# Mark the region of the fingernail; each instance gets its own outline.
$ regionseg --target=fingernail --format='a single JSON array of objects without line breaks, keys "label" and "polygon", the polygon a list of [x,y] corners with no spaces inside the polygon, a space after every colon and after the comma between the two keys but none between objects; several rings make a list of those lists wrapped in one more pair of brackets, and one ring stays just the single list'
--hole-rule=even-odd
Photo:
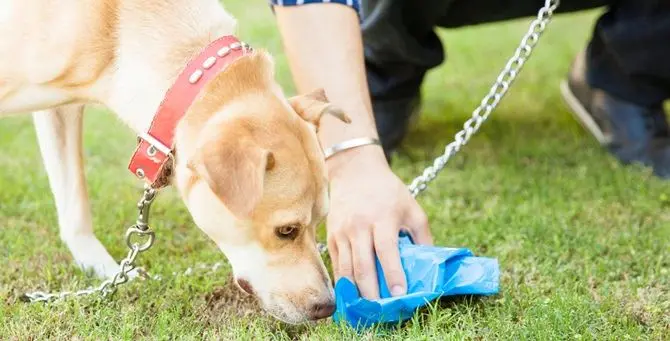
[{"label": "fingernail", "polygon": [[404,294],[404,290],[402,286],[398,285],[393,285],[391,289],[391,294],[394,296],[398,296]]}]

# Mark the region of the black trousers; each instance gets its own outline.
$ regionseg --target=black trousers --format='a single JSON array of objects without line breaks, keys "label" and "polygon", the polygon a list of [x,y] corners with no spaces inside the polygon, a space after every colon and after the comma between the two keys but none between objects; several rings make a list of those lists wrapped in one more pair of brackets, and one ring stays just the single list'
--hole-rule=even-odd
[{"label": "black trousers", "polygon": [[[452,28],[536,15],[544,0],[362,0],[363,36],[367,75],[378,130],[386,151],[396,148],[405,135],[412,106],[417,101],[419,89],[427,71],[441,64],[445,58],[442,43],[434,31],[436,27]],[[660,106],[665,99],[670,98],[670,0],[562,0],[556,13],[563,13],[596,8],[606,6],[606,11],[595,23],[591,39],[587,47],[587,79],[592,87],[599,88],[624,100],[645,106]]]}]

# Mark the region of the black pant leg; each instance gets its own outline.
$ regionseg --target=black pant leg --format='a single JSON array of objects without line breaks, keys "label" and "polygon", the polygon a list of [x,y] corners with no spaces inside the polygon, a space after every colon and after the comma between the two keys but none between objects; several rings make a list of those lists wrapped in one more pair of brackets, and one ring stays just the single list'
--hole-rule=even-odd
[{"label": "black pant leg", "polygon": [[389,152],[397,147],[405,136],[412,107],[417,104],[421,85],[426,71],[442,63],[444,59],[443,47],[434,29],[439,19],[445,12],[452,0],[363,0],[361,6],[363,38],[367,78],[378,130],[384,149],[389,157]]},{"label": "black pant leg", "polygon": [[[473,25],[497,22],[525,17],[535,17],[542,6],[544,6],[545,0],[500,0],[496,1],[488,0],[468,0],[466,1],[455,1],[449,9],[439,21],[439,26],[446,28],[454,28]],[[606,0],[561,0],[555,14],[559,14],[597,8],[607,5],[612,1]]]},{"label": "black pant leg", "polygon": [[[385,150],[387,154],[398,146],[406,134],[411,111],[419,96],[419,90],[427,71],[441,64],[445,58],[443,46],[435,31],[435,27],[457,27],[535,15],[545,1],[540,0],[526,1],[512,0],[502,1],[480,0],[362,0],[361,5],[363,38],[367,77],[377,128]],[[604,4],[606,0],[563,0],[558,12],[567,12],[598,7]]]},{"label": "black pant leg", "polygon": [[614,2],[607,12],[599,18],[595,26],[593,36],[587,50],[588,80],[590,84],[624,100],[648,107],[660,106],[664,100],[670,99],[670,0],[621,0]]}]

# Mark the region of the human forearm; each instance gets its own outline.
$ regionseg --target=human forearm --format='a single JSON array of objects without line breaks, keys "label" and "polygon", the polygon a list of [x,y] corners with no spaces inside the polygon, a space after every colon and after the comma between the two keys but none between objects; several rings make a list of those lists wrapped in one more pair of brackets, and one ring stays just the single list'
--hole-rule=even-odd
[{"label": "human forearm", "polygon": [[[344,277],[354,280],[363,296],[370,299],[379,298],[375,260],[376,253],[383,268],[386,282],[394,296],[403,294],[407,287],[397,248],[398,236],[401,227],[410,233],[415,243],[430,244],[432,240],[425,215],[416,201],[410,195],[405,186],[389,167],[381,147],[377,145],[367,145],[337,153],[327,160],[328,171],[330,179],[330,212],[327,219],[328,248],[336,278]],[[319,135],[322,145],[326,148],[349,139],[360,137],[378,137],[368,91],[362,45],[361,30],[356,12],[344,5],[322,3],[289,7],[276,6],[275,10],[289,63],[299,92],[306,93],[322,87],[330,101],[344,110],[353,122],[347,125],[325,116],[320,123]]]},{"label": "human forearm", "polygon": [[[324,4],[289,7],[275,6],[275,11],[287,56],[294,80],[299,92],[304,93],[317,88],[323,88],[331,102],[343,109],[352,120],[349,125],[328,117],[324,117],[320,126],[319,135],[322,144],[325,148],[348,139],[359,137],[377,137],[377,133],[371,107],[364,66],[360,26],[355,10],[341,5],[324,3]],[[335,169],[359,156],[368,160],[383,161],[384,157],[382,149],[377,144],[348,150],[334,155],[327,163],[332,174]]]}]

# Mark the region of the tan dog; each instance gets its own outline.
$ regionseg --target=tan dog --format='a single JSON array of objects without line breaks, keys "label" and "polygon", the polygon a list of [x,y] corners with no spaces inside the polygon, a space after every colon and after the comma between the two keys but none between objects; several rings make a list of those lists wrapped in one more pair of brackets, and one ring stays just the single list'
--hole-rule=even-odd
[{"label": "tan dog", "polygon": [[[315,228],[328,212],[328,185],[323,155],[316,136],[319,119],[323,114],[333,114],[348,122],[344,113],[329,105],[322,91],[287,99],[274,79],[272,59],[265,52],[255,52],[236,61],[209,83],[179,123],[175,133],[176,162],[172,184],[176,185],[196,224],[215,241],[231,263],[238,283],[245,291],[255,294],[269,313],[287,322],[294,323],[330,316],[334,308],[332,286],[316,248]],[[93,233],[82,159],[81,133],[83,103],[100,103],[111,109],[135,132],[145,132],[166,91],[191,57],[217,37],[234,33],[235,21],[216,0],[4,0],[0,0],[0,115],[32,111],[42,154],[57,208],[61,235],[79,265],[105,278],[115,274],[120,268]]]}]

